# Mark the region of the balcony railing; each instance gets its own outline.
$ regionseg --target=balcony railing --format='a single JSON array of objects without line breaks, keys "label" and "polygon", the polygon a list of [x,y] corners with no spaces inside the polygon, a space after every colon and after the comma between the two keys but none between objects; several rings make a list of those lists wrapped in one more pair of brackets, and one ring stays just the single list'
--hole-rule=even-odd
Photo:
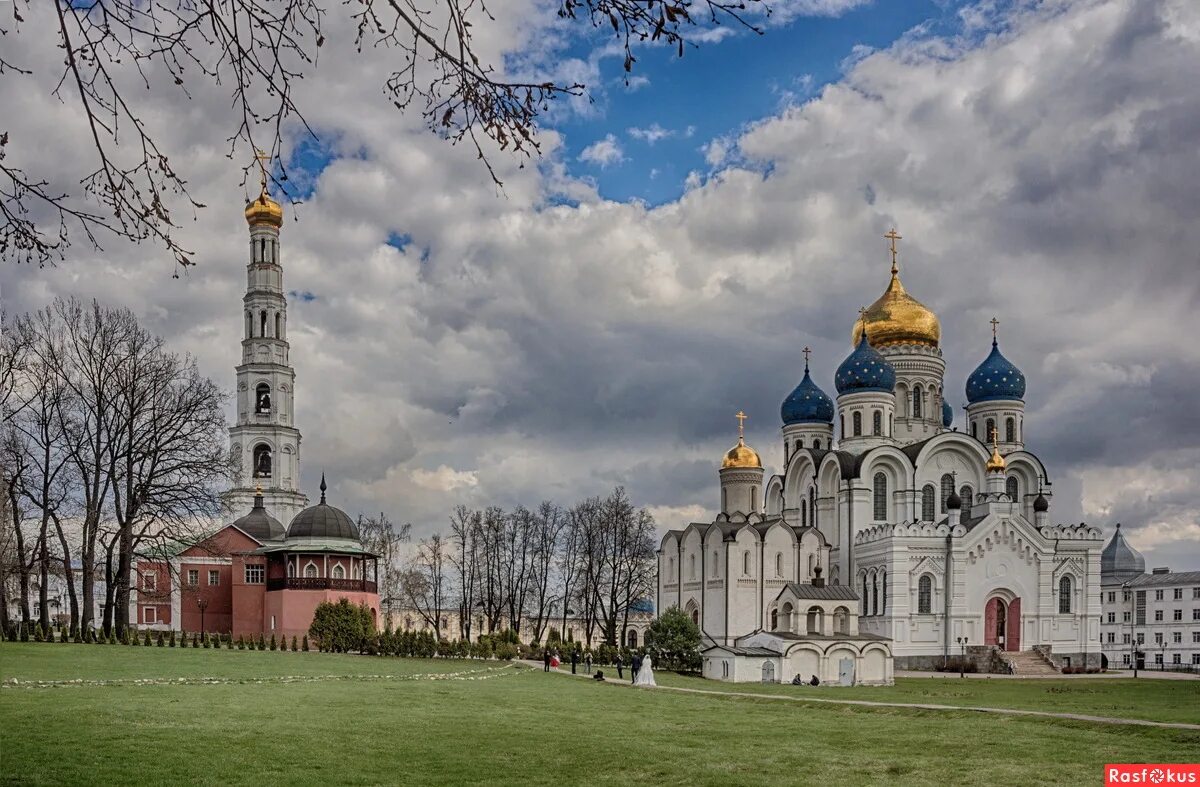
[{"label": "balcony railing", "polygon": [[327,590],[377,593],[377,586],[376,582],[363,579],[349,579],[298,577],[288,577],[284,578],[271,578],[267,580],[267,591],[288,590]]}]

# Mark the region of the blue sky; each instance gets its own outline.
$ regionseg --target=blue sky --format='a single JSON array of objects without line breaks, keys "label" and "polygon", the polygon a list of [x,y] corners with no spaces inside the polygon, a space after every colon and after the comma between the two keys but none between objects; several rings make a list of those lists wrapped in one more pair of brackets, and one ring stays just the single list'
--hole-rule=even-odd
[{"label": "blue sky", "polygon": [[[618,56],[601,58],[595,111],[590,115],[573,114],[552,126],[565,137],[564,159],[572,175],[593,178],[603,197],[615,200],[639,199],[653,205],[679,198],[689,172],[707,173],[711,168],[705,159],[704,146],[714,139],[735,136],[745,125],[774,114],[789,102],[802,102],[842,75],[844,64],[865,47],[881,50],[918,25],[932,33],[945,33],[958,27],[957,3],[883,0],[866,4],[836,17],[800,17],[783,26],[769,26],[761,37],[743,29],[719,41],[686,48],[682,59],[669,47],[646,48],[638,53],[632,90],[624,86],[622,59]],[[623,159],[604,166],[578,158],[585,148],[611,134],[623,152]],[[657,127],[669,134],[653,142],[633,136],[629,130]],[[586,60],[596,38],[578,41],[568,55]]]}]

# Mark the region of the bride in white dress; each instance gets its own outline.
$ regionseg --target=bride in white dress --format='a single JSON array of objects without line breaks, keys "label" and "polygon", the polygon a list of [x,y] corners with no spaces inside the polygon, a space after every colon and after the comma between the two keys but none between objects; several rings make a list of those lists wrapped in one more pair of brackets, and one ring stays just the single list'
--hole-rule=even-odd
[{"label": "bride in white dress", "polygon": [[634,683],[635,686],[650,687],[656,687],[656,684],[653,673],[651,656],[647,654],[643,658],[641,667],[636,676]]}]

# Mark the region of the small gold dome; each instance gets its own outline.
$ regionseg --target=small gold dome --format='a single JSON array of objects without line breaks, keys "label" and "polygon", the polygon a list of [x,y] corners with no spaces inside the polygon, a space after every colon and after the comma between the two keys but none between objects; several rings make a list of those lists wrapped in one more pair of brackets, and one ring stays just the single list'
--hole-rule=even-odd
[{"label": "small gold dome", "polygon": [[722,463],[722,469],[729,468],[762,468],[759,454],[744,443],[744,438],[740,437],[738,443],[725,454]]},{"label": "small gold dome", "polygon": [[986,470],[989,472],[1003,472],[1006,468],[1006,461],[998,452],[997,448],[994,446],[992,454],[986,465]]},{"label": "small gold dome", "polygon": [[281,227],[283,219],[283,213],[281,205],[272,199],[264,189],[257,198],[248,203],[245,210],[245,216],[248,223],[251,227],[261,224],[267,224],[277,228]]},{"label": "small gold dome", "polygon": [[899,278],[897,269],[893,267],[890,284],[881,297],[875,301],[855,323],[852,332],[852,344],[856,347],[861,336],[865,318],[870,344],[876,348],[889,345],[906,344],[915,344],[938,347],[940,339],[940,322],[934,313],[906,292]]}]

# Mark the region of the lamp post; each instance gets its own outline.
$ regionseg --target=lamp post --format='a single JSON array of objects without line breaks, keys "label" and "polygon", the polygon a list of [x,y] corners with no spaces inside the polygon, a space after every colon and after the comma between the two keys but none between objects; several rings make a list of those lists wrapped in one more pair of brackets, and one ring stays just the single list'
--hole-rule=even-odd
[{"label": "lamp post", "polygon": [[1165,650],[1167,645],[1166,640],[1164,634],[1163,638],[1159,644],[1160,650],[1160,671],[1165,671]]},{"label": "lamp post", "polygon": [[1131,658],[1133,670],[1133,677],[1136,679],[1138,675],[1137,660],[1137,644],[1135,635],[1135,620],[1133,599],[1134,595],[1130,589],[1130,582],[1126,581],[1122,586],[1122,597],[1128,594],[1130,601],[1130,642]]},{"label": "lamp post", "polygon": [[968,642],[968,637],[958,637],[957,641],[960,646],[960,678],[965,678],[965,647]]},{"label": "lamp post", "polygon": [[201,635],[204,636],[205,630],[204,619],[205,611],[208,605],[208,599],[203,596],[197,596],[196,603],[201,615]]}]

